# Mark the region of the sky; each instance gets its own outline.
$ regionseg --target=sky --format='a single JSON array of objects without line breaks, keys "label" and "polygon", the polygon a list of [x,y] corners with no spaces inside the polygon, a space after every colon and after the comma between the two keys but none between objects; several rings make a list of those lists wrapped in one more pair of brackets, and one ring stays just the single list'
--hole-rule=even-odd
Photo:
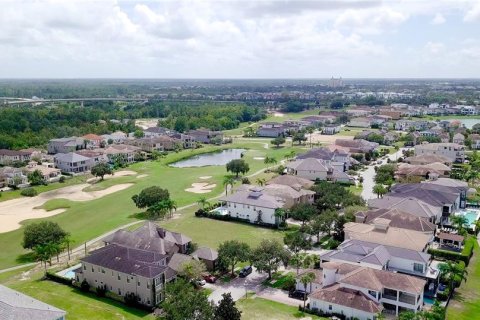
[{"label": "sky", "polygon": [[208,0],[136,1],[106,0],[102,1],[52,0],[1,0],[0,5],[0,78],[328,78],[332,77],[359,78],[480,78],[480,0],[292,0],[234,0],[212,1]]}]

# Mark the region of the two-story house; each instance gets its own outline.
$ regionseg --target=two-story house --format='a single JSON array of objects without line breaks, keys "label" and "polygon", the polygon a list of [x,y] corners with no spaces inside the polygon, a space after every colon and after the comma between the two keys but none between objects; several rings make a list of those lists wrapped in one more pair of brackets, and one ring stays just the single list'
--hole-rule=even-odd
[{"label": "two-story house", "polygon": [[293,175],[303,178],[311,180],[323,180],[337,182],[351,182],[352,179],[344,172],[345,163],[341,162],[333,162],[328,160],[324,160],[312,158],[308,158],[304,159],[298,159],[294,161],[287,163],[286,166],[287,173]]},{"label": "two-story house", "polygon": [[68,137],[66,138],[51,139],[48,144],[47,149],[49,154],[66,153],[73,152],[85,148],[85,141],[83,138],[75,137]]},{"label": "two-story house", "polygon": [[60,153],[55,155],[54,160],[55,166],[63,172],[72,173],[81,173],[89,171],[94,164],[94,161],[90,158],[81,155],[73,152],[67,153]]},{"label": "two-story house", "polygon": [[413,276],[354,265],[347,263],[328,262],[323,264],[323,277],[322,288],[313,292],[310,296],[310,309],[319,310],[327,314],[342,314],[349,318],[356,318],[360,320],[373,320],[381,312],[398,316],[400,312],[410,311],[415,313],[423,309],[423,296],[425,284],[425,280]]},{"label": "two-story house", "polygon": [[463,163],[465,160],[465,147],[461,145],[454,143],[422,143],[414,147],[415,152],[415,156],[427,154],[432,154],[444,156],[448,158],[452,162],[458,162]]},{"label": "two-story house", "polygon": [[23,162],[30,161],[31,157],[31,153],[20,151],[5,149],[0,149],[0,165],[9,165],[16,162]]}]

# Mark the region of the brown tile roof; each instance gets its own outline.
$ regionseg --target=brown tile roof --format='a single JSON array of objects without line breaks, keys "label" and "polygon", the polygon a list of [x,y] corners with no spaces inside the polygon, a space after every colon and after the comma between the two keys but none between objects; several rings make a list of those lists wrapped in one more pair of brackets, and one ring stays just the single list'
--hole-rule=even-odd
[{"label": "brown tile roof", "polygon": [[384,208],[380,209],[372,210],[362,212],[358,212],[355,216],[362,219],[363,223],[372,224],[375,219],[380,218],[384,218],[390,220],[389,226],[394,227],[425,232],[434,232],[436,229],[436,225],[428,221],[428,219],[414,215],[414,214],[403,211],[396,208],[391,209],[389,208]]},{"label": "brown tile roof", "polygon": [[326,287],[325,287],[314,292],[310,295],[310,299],[314,299],[328,302],[334,304],[340,305],[363,311],[374,314],[380,313],[383,309],[381,305],[376,303],[372,300],[366,297],[365,295],[358,291],[345,288],[341,288],[338,284]]},{"label": "brown tile roof", "polygon": [[440,239],[445,240],[455,241],[458,242],[462,242],[464,241],[464,237],[460,235],[456,234],[447,233],[443,232],[441,232],[436,236]]}]

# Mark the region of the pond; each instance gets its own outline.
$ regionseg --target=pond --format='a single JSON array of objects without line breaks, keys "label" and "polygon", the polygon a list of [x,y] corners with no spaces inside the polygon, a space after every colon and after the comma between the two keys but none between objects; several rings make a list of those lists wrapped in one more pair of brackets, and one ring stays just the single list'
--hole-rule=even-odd
[{"label": "pond", "polygon": [[469,118],[467,119],[458,119],[466,128],[471,129],[475,124],[480,123],[480,118],[478,119]]},{"label": "pond", "polygon": [[179,168],[196,167],[210,166],[217,165],[224,165],[232,160],[241,158],[243,152],[247,150],[244,149],[228,149],[217,152],[203,154],[191,157],[187,159],[183,160],[170,164],[170,166]]}]

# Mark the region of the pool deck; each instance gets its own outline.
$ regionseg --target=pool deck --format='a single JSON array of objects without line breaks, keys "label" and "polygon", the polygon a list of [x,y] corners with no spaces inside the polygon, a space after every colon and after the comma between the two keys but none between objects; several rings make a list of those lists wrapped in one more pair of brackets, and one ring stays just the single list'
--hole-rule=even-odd
[{"label": "pool deck", "polygon": [[67,277],[66,274],[72,271],[81,267],[81,263],[80,263],[66,269],[60,271],[55,274],[58,275],[58,276],[66,278],[70,278],[71,277]]}]

